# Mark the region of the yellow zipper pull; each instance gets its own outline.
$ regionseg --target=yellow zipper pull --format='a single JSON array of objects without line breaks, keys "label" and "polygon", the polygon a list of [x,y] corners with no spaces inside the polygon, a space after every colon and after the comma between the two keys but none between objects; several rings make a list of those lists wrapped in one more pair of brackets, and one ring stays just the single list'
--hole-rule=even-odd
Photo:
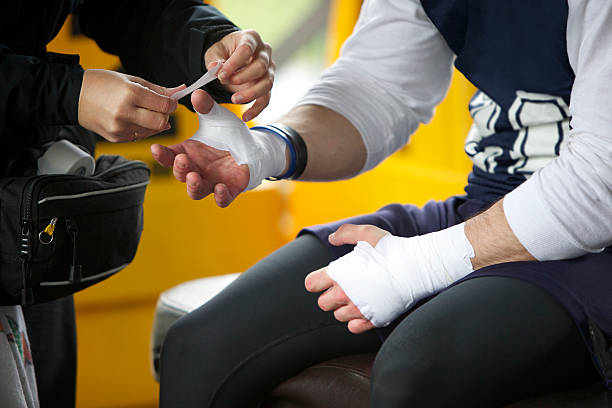
[{"label": "yellow zipper pull", "polygon": [[55,228],[56,223],[58,219],[59,218],[53,218],[44,230],[39,233],[39,240],[42,244],[46,245],[50,244],[53,240],[53,236]]}]

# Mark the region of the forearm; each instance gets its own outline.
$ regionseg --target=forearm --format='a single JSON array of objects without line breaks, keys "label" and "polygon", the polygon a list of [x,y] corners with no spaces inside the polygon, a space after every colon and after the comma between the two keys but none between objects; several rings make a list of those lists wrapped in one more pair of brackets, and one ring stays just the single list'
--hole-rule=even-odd
[{"label": "forearm", "polygon": [[453,54],[424,12],[418,0],[403,0],[383,1],[371,0],[364,2],[358,22],[353,33],[343,46],[340,58],[322,74],[321,78],[300,100],[297,107],[282,119],[283,123],[295,128],[304,138],[308,146],[309,163],[301,180],[332,180],[351,177],[371,169],[407,143],[410,135],[422,124],[430,120],[435,106],[444,98],[450,79]]},{"label": "forearm", "polygon": [[505,217],[503,206],[503,200],[500,200],[486,211],[466,221],[465,226],[465,233],[473,248],[475,255],[471,260],[472,265],[474,270],[480,269],[486,266],[500,263],[516,261],[532,261],[536,259],[524,248],[511,229]]},{"label": "forearm", "polygon": [[302,105],[296,107],[283,116],[279,121],[295,130],[301,135],[305,142],[308,154],[308,161],[303,174],[299,179],[305,181],[326,181],[350,178],[356,175],[363,168],[366,158],[366,148],[358,131],[346,118],[330,109],[315,105]]}]

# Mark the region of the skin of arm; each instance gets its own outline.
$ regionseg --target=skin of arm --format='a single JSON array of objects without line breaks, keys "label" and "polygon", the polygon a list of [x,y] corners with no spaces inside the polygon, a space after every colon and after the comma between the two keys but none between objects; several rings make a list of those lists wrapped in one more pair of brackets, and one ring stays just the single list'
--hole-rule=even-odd
[{"label": "skin of arm", "polygon": [[465,233],[475,251],[475,255],[471,260],[474,270],[480,269],[486,266],[507,262],[518,261],[534,261],[536,260],[522,245],[511,229],[506,219],[503,208],[503,201],[501,200],[484,212],[466,221],[465,229]]},{"label": "skin of arm", "polygon": [[[307,147],[308,155],[307,165],[300,179],[302,181],[326,181],[350,178],[356,175],[363,168],[366,158],[366,149],[358,130],[343,116],[325,107],[314,105],[302,105],[293,109],[278,120],[297,131],[304,140]],[[287,150],[287,164],[289,162]]]}]

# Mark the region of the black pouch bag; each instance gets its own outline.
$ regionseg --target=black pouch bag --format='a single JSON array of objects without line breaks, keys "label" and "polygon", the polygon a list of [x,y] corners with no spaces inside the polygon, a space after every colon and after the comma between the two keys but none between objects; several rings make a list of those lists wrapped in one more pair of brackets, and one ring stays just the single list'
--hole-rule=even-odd
[{"label": "black pouch bag", "polygon": [[105,156],[97,158],[95,173],[91,176],[61,175],[47,175],[23,177],[7,177],[0,179],[0,305],[18,304],[26,305],[48,301],[74,293],[109,277],[128,265],[135,256],[143,226],[143,204],[146,187],[149,182],[150,170],[144,162],[128,160],[120,156]]}]

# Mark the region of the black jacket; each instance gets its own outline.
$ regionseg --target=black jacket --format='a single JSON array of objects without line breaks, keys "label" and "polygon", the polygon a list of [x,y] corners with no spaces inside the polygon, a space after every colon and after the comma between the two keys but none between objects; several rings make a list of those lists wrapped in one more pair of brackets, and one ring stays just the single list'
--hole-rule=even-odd
[{"label": "black jacket", "polygon": [[[104,51],[118,56],[126,72],[142,77],[154,83],[166,86],[175,86],[182,83],[190,84],[205,73],[203,56],[208,47],[237,28],[216,9],[197,0],[33,0],[27,1],[3,0],[0,4],[0,144],[0,175],[5,174],[7,163],[26,149],[57,138],[58,128],[78,124],[78,104],[83,72],[78,62],[78,56],[69,56],[47,53],[46,46],[56,36],[69,14],[77,15],[82,34],[95,40]],[[206,88],[218,102],[228,102],[229,94],[216,82]],[[184,98],[183,102],[189,105],[189,98]]]}]

